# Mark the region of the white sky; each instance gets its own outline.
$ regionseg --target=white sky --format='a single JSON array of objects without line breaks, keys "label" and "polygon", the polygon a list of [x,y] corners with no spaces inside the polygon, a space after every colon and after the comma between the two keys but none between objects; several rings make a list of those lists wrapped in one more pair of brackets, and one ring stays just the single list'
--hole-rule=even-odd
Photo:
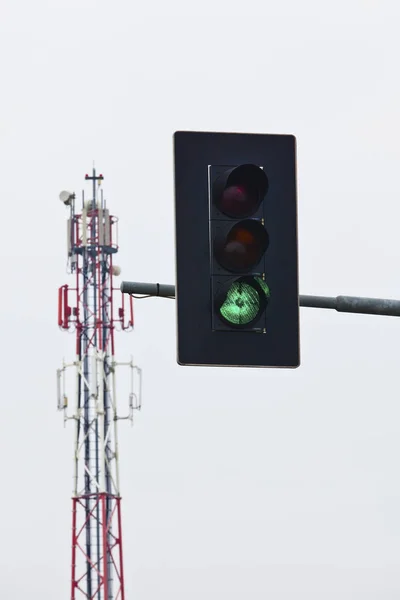
[{"label": "white sky", "polygon": [[[104,189],[110,209],[119,217],[122,279],[174,283],[172,133],[179,129],[296,134],[298,142],[300,265],[300,291],[307,294],[342,294],[400,298],[398,229],[400,216],[398,175],[400,161],[399,2],[381,0],[293,1],[221,0],[150,2],[68,0],[2,0],[0,22],[0,165],[3,214],[1,240],[2,287],[0,319],[2,380],[0,435],[1,463],[0,598],[69,599],[72,466],[72,428],[63,429],[61,415],[56,413],[55,369],[74,355],[74,339],[57,329],[57,288],[66,282],[65,211],[57,196],[61,189],[81,190],[93,160],[105,176]],[[177,367],[175,360],[175,302],[156,299],[135,302],[136,333],[117,336],[117,357],[124,361],[132,352],[144,372],[144,405],[133,430],[121,424],[121,475],[127,600],[221,600],[392,600],[400,595],[400,413],[398,388],[400,320],[301,309],[302,366],[294,372]],[[120,380],[120,400],[125,402],[124,379]]]}]

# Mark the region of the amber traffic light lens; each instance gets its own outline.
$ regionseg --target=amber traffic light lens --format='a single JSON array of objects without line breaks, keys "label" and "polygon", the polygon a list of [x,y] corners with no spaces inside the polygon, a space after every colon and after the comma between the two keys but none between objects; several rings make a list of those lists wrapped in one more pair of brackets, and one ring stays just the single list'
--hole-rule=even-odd
[{"label": "amber traffic light lens", "polygon": [[238,223],[231,228],[225,236],[218,234],[215,243],[215,256],[220,265],[231,272],[244,272],[250,270],[260,261],[268,246],[268,235],[261,221],[257,220],[245,220]]}]

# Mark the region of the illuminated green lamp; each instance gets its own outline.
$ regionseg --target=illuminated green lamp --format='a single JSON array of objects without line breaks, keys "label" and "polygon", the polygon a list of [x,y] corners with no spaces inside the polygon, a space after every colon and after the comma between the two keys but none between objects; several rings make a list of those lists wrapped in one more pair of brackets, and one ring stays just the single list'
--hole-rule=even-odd
[{"label": "illuminated green lamp", "polygon": [[257,320],[267,305],[270,294],[269,288],[266,283],[261,277],[256,276],[254,277],[243,277],[234,281],[226,287],[222,295],[219,296],[218,308],[220,317],[228,324],[238,328],[246,326]]}]

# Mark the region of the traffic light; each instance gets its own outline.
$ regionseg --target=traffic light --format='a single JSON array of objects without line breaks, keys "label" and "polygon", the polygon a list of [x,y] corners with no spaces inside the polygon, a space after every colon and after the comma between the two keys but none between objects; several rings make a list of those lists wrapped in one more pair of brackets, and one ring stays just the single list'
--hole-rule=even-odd
[{"label": "traffic light", "polygon": [[174,138],[176,217],[176,255],[177,277],[176,285],[179,364],[188,365],[298,367],[299,363],[299,318],[297,236],[296,163],[295,137],[288,135],[273,135],[185,132],[176,132]]}]

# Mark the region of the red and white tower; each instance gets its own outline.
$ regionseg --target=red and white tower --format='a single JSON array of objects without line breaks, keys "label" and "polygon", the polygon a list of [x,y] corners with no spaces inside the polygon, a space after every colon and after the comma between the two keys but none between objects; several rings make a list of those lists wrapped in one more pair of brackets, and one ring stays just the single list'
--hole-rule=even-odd
[{"label": "red and white tower", "polygon": [[[76,194],[65,191],[59,197],[69,210],[67,225],[68,266],[74,284],[60,286],[58,301],[58,325],[63,330],[76,332],[75,360],[62,366],[57,372],[58,388],[58,409],[64,412],[64,423],[71,420],[74,424],[72,532],[71,600],[82,598],[93,600],[125,600],[124,581],[117,425],[120,419],[129,419],[133,424],[133,411],[141,407],[141,371],[132,362],[120,363],[115,362],[114,334],[116,330],[133,330],[133,310],[132,297],[127,304],[122,294],[120,306],[116,307],[118,288],[114,288],[114,278],[120,274],[120,268],[112,263],[114,256],[118,251],[117,227],[118,219],[109,213],[101,188],[103,177],[93,169],[92,175],[84,178],[92,182],[92,197],[87,201],[83,192],[80,210],[76,210]],[[130,368],[129,414],[120,417],[117,410],[116,387],[116,373],[119,366]],[[71,384],[75,386],[73,407],[69,410],[67,389]]]}]

